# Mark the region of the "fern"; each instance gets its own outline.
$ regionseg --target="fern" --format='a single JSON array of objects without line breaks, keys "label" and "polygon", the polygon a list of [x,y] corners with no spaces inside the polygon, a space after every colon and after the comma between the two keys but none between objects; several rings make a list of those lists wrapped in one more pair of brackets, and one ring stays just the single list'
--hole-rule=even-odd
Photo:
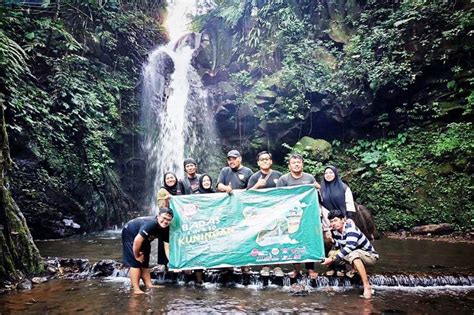
[{"label": "fern", "polygon": [[17,78],[21,76],[24,72],[29,72],[27,61],[28,57],[26,53],[16,42],[12,40],[0,29],[0,67],[6,70],[6,79],[12,76]]}]

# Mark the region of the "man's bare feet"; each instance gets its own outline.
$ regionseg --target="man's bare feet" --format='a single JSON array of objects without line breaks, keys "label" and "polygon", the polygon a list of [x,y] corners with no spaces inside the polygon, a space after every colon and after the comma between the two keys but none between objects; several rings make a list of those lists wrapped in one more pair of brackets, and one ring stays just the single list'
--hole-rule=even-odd
[{"label": "man's bare feet", "polygon": [[136,294],[144,294],[145,292],[138,288],[134,289],[133,288],[133,293]]},{"label": "man's bare feet", "polygon": [[365,288],[362,296],[360,297],[363,297],[365,299],[370,299],[372,298],[373,290],[374,289],[369,288]]},{"label": "man's bare feet", "polygon": [[159,285],[150,285],[146,287],[148,288],[146,289],[153,289],[162,288],[165,286]]}]

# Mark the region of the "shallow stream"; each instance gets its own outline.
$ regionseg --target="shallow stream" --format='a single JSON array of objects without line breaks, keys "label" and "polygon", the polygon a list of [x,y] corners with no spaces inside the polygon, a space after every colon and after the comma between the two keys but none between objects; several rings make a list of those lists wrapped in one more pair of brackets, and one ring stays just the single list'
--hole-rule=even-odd
[{"label": "shallow stream", "polygon": [[[292,296],[288,287],[252,285],[227,288],[216,284],[206,283],[203,289],[182,283],[166,285],[141,296],[133,296],[130,292],[128,278],[106,278],[104,279],[75,281],[69,280],[54,280],[35,286],[33,290],[0,296],[0,314],[19,313],[43,313],[52,314],[77,312],[90,313],[229,313],[257,313],[377,314],[409,313],[440,314],[472,314],[474,310],[474,285],[456,286],[429,286],[403,287],[374,286],[375,294],[372,300],[364,300],[359,297],[362,289],[351,287],[333,287],[329,286],[312,288],[307,296]],[[369,269],[369,274],[402,274],[406,272],[415,272],[428,275],[435,274],[465,274],[474,275],[474,260],[469,259],[474,250],[474,244],[426,241],[381,239],[374,242],[375,247],[382,257],[377,265]],[[74,239],[36,242],[43,256],[80,257],[88,258],[93,262],[103,259],[113,259],[121,262],[121,249],[120,234],[115,231]]]}]

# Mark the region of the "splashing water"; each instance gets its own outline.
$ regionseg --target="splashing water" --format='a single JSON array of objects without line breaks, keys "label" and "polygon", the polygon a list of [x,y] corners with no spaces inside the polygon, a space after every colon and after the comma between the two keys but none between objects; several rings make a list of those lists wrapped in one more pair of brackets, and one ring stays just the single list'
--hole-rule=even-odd
[{"label": "splashing water", "polygon": [[[151,214],[156,213],[156,202],[154,197],[162,184],[163,174],[168,171],[172,171],[181,179],[184,175],[183,162],[185,158],[192,157],[197,161],[200,172],[215,172],[217,157],[217,139],[213,114],[208,103],[208,97],[198,74],[191,64],[193,56],[200,45],[200,34],[189,33],[164,46],[161,46],[151,52],[147,61],[143,68],[142,119],[145,128],[144,145],[147,161],[147,185],[150,189]],[[181,21],[187,26],[187,20]]]}]

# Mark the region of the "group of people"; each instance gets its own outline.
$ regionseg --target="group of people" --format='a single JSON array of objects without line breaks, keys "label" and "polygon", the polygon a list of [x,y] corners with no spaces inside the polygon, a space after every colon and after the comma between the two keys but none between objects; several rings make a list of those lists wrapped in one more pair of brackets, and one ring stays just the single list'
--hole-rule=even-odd
[{"label": "group of people", "polygon": [[[230,194],[235,189],[258,189],[312,184],[317,189],[320,197],[321,218],[324,239],[335,249],[321,264],[334,268],[346,262],[360,275],[364,288],[363,297],[369,299],[373,295],[366,271],[365,266],[375,264],[379,256],[366,236],[358,229],[353,220],[356,210],[351,189],[340,179],[337,169],[331,165],[326,167],[320,184],[316,180],[314,176],[304,171],[304,161],[302,156],[298,154],[290,154],[288,161],[289,172],[284,174],[272,169],[273,162],[271,153],[264,151],[257,154],[257,163],[260,169],[255,173],[249,168],[242,165],[242,156],[238,150],[230,150],[227,155],[227,166],[220,171],[216,185],[217,192],[224,192]],[[148,219],[138,218],[128,222],[122,233],[124,247],[124,260],[131,268],[130,276],[134,293],[144,292],[137,286],[141,277],[147,288],[153,287],[150,281],[148,266],[149,256],[149,242],[155,237],[159,237],[158,264],[166,265],[168,261],[168,235],[163,235],[173,217],[173,213],[169,206],[169,198],[175,195],[216,193],[211,176],[198,173],[198,165],[194,159],[188,157],[183,164],[186,175],[180,181],[174,173],[168,172],[164,174],[163,185],[156,195],[159,211],[158,216],[152,220]],[[318,275],[314,270],[314,263],[305,263],[309,278],[314,278]],[[196,271],[197,280],[202,282],[202,271]],[[294,274],[300,274],[301,266],[296,264]]]}]

